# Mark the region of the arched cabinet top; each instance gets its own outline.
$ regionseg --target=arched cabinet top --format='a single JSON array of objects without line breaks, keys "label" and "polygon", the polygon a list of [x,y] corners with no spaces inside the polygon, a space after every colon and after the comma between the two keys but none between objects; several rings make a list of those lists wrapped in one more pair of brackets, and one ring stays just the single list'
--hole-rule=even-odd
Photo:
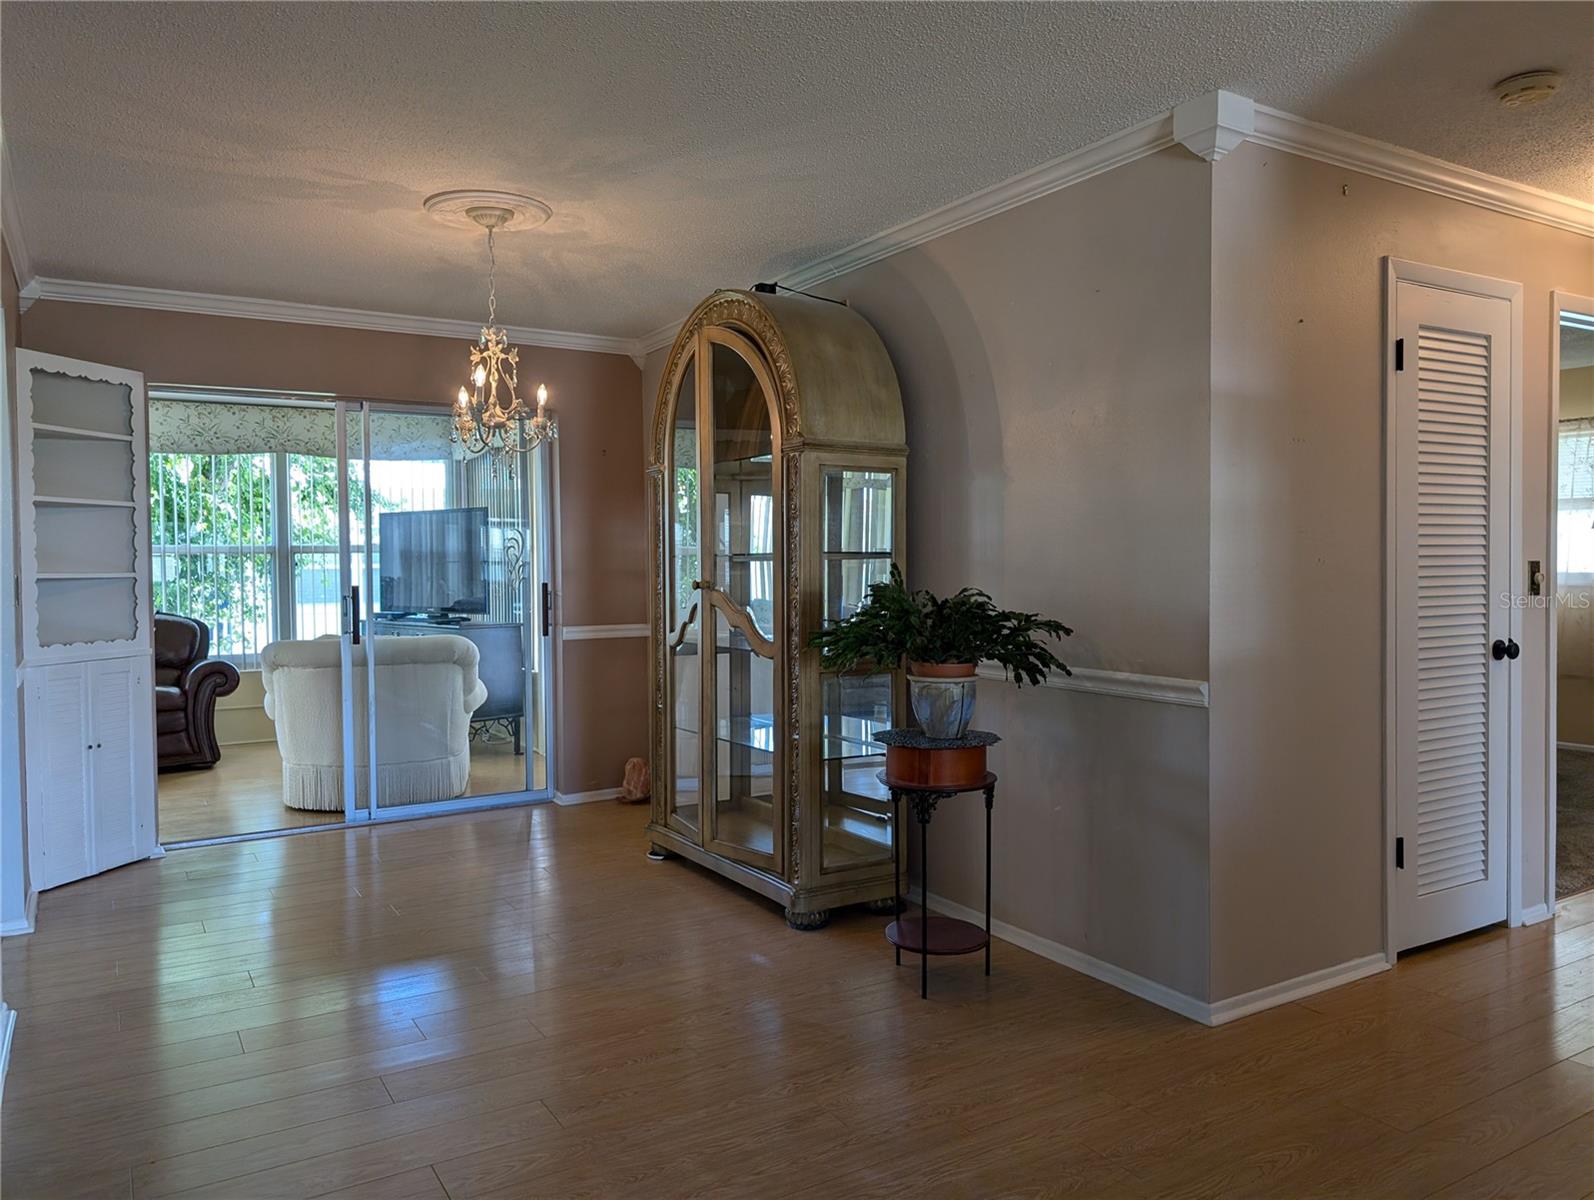
[{"label": "arched cabinet top", "polygon": [[675,391],[685,361],[697,345],[699,331],[713,327],[732,329],[750,341],[763,358],[778,392],[782,445],[793,449],[807,442],[901,452],[905,449],[905,429],[900,391],[894,369],[877,332],[861,315],[845,305],[799,296],[721,290],[700,303],[682,327],[670,350],[654,412],[649,464],[659,468],[666,460],[674,418]]}]

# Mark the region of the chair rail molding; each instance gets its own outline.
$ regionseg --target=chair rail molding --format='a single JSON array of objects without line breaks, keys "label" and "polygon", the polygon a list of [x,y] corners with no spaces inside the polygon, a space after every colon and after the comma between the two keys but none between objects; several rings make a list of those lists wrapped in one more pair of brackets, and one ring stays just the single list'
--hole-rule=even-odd
[{"label": "chair rail molding", "polygon": [[[1210,708],[1208,681],[1123,672],[1075,666],[1071,675],[1051,674],[1040,686],[1049,688],[1192,707]],[[995,681],[1007,681],[1007,675],[1002,667],[985,662],[976,669],[978,677]]]},{"label": "chair rail molding", "polygon": [[561,638],[565,641],[600,640],[611,639],[644,638],[648,636],[648,626],[644,624],[610,624],[608,625],[572,625],[560,627]]}]

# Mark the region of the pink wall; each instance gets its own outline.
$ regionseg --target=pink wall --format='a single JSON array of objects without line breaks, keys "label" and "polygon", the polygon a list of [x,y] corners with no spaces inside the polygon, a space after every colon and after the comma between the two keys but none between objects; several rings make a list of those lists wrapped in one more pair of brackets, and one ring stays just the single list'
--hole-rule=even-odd
[{"label": "pink wall", "polygon": [[[30,348],[142,370],[148,383],[334,393],[342,396],[422,403],[446,402],[458,389],[467,350],[460,339],[116,307],[42,301],[29,308],[20,321],[20,344]],[[646,620],[646,548],[638,367],[625,356],[522,346],[521,378],[548,383],[559,418],[556,621],[561,625],[639,624]],[[619,786],[626,757],[647,754],[646,676],[639,664],[645,639],[572,642],[558,685],[557,789],[566,794]]]}]

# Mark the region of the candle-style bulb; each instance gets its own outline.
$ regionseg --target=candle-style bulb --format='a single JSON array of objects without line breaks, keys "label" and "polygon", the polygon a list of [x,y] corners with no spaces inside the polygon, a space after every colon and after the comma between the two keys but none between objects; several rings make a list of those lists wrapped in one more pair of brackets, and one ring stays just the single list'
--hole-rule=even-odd
[{"label": "candle-style bulb", "polygon": [[462,387],[459,390],[457,401],[459,408],[464,409],[468,407],[468,396],[466,388]]},{"label": "candle-style bulb", "polygon": [[474,382],[477,387],[481,387],[485,383],[487,376],[487,372],[484,366],[478,365],[475,370],[474,377]]},{"label": "candle-style bulb", "polygon": [[537,390],[537,402],[540,410],[546,404],[548,395],[548,391],[545,385],[539,384]]}]

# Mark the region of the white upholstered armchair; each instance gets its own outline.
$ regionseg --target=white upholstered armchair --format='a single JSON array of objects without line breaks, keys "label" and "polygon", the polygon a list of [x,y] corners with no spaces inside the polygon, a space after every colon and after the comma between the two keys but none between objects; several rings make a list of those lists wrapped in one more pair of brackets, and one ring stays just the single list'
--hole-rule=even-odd
[{"label": "white upholstered armchair", "polygon": [[[384,805],[423,803],[460,796],[469,784],[469,729],[470,715],[488,699],[478,675],[478,650],[469,640],[452,634],[411,637],[377,637],[353,648],[358,807],[368,805],[367,649],[375,649],[377,704],[378,799]],[[284,805],[298,809],[340,811],[344,807],[340,641],[330,638],[311,641],[281,641],[268,645],[261,655],[266,714],[273,720],[283,765]]]}]

